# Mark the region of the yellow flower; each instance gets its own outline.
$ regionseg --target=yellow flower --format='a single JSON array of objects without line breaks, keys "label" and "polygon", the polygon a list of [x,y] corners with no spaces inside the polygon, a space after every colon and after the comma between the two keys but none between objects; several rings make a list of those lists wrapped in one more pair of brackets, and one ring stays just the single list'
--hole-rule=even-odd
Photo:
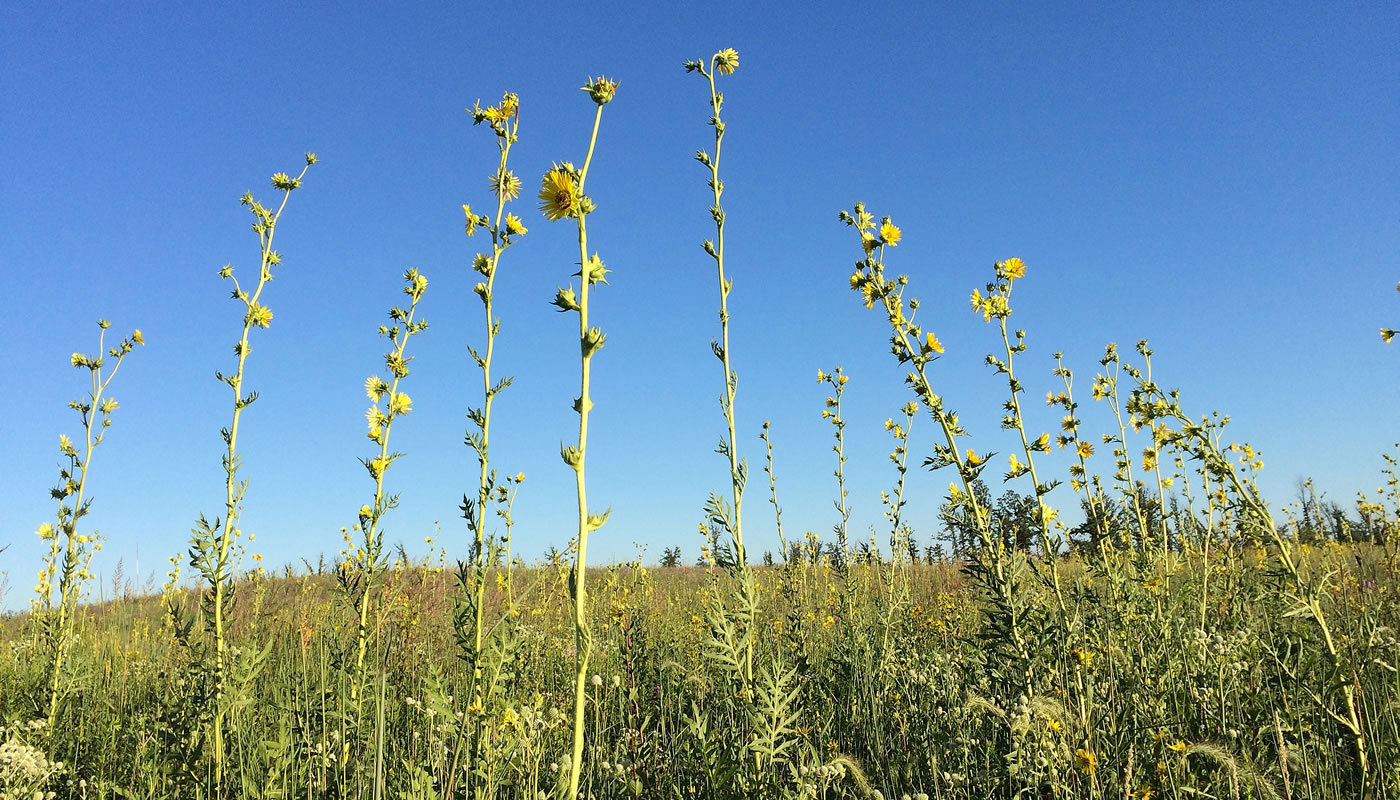
[{"label": "yellow flower", "polygon": [[577,211],[577,187],[572,170],[556,165],[543,175],[541,190],[538,195],[541,211],[547,219],[554,221],[575,215]]},{"label": "yellow flower", "polygon": [[263,328],[268,328],[273,317],[273,314],[267,306],[259,304],[255,304],[249,310],[245,320],[246,324],[252,325]]},{"label": "yellow flower", "polygon": [[525,473],[519,472],[515,477],[516,482],[519,483],[523,482],[525,479]]},{"label": "yellow flower", "polygon": [[74,351],[70,359],[72,366],[79,367],[86,365],[86,358],[81,354]]},{"label": "yellow flower", "polygon": [[478,222],[477,216],[473,214],[469,205],[463,204],[462,208],[465,215],[465,232],[468,237],[473,236]]},{"label": "yellow flower", "polygon": [[145,343],[143,334],[141,330],[137,329],[132,332],[131,339],[136,345],[144,345]]},{"label": "yellow flower", "polygon": [[369,399],[377,401],[388,391],[388,386],[386,382],[378,376],[371,376],[365,380],[366,393]]},{"label": "yellow flower", "polygon": [[1396,331],[1393,329],[1382,328],[1380,331],[1383,341],[1387,343],[1391,342],[1396,335]]},{"label": "yellow flower", "polygon": [[868,309],[872,309],[875,301],[874,292],[874,285],[870,283],[865,283],[860,287],[860,291],[864,306]]},{"label": "yellow flower", "polygon": [[1026,266],[1022,259],[1014,257],[1003,262],[1003,268],[1006,274],[1010,278],[1015,279],[1024,277],[1026,270]]},{"label": "yellow flower", "polygon": [[1089,775],[1093,774],[1096,768],[1097,758],[1093,752],[1083,748],[1076,750],[1074,761],[1076,768]]},{"label": "yellow flower", "polygon": [[1038,438],[1034,448],[1041,452],[1049,452],[1050,435],[1047,431]]},{"label": "yellow flower", "polygon": [[513,200],[518,197],[522,184],[519,178],[508,170],[500,169],[489,178],[490,188],[493,194]]},{"label": "yellow flower", "polygon": [[862,232],[862,246],[867,256],[873,253],[873,252],[878,246],[879,242],[874,236],[866,232]]},{"label": "yellow flower", "polygon": [[730,75],[739,67],[739,55],[735,49],[731,48],[727,48],[717,53],[714,57],[714,63],[716,71],[720,74],[725,75]]},{"label": "yellow flower", "polygon": [[927,332],[923,348],[926,353],[931,352],[944,353],[944,347],[933,332]]},{"label": "yellow flower", "polygon": [[1047,726],[1052,732],[1059,733],[1064,729],[1062,725],[1058,720],[1050,719],[1047,724]]},{"label": "yellow flower", "polygon": [[527,233],[527,229],[523,224],[520,218],[512,214],[508,214],[506,218],[506,224],[507,232],[512,235],[523,235]]},{"label": "yellow flower", "polygon": [[1182,753],[1186,751],[1188,745],[1183,741],[1179,740],[1169,745],[1168,744],[1168,749],[1178,753]]},{"label": "yellow flower", "polygon": [[980,311],[985,301],[980,294],[980,290],[974,289],[970,296],[971,306],[971,310],[975,312]]},{"label": "yellow flower", "polygon": [[1078,454],[1082,458],[1087,458],[1093,455],[1094,450],[1092,444],[1086,441],[1080,441],[1076,449]]},{"label": "yellow flower", "polygon": [[897,246],[902,238],[902,230],[887,220],[882,223],[880,230],[880,237],[886,245]]}]

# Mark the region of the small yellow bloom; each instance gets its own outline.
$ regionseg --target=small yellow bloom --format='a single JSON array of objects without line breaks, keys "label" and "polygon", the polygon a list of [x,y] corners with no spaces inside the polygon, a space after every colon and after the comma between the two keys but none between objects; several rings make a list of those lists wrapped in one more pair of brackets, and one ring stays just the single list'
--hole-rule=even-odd
[{"label": "small yellow bloom", "polygon": [[512,214],[507,214],[506,221],[507,232],[512,235],[523,235],[528,232],[520,218]]},{"label": "small yellow bloom", "polygon": [[1091,775],[1094,773],[1097,763],[1097,757],[1093,752],[1083,748],[1076,750],[1074,761],[1075,767],[1086,774]]},{"label": "small yellow bloom", "polygon": [[1064,729],[1062,725],[1058,720],[1050,719],[1047,724],[1048,729],[1055,733],[1059,733]]},{"label": "small yellow bloom", "polygon": [[927,332],[923,348],[925,353],[930,352],[944,353],[944,347],[933,332]]},{"label": "small yellow bloom", "polygon": [[1080,441],[1076,449],[1078,454],[1082,458],[1087,458],[1093,455],[1094,451],[1091,443],[1086,441]]},{"label": "small yellow bloom", "polygon": [[135,344],[144,346],[145,343],[143,334],[141,330],[137,329],[132,332],[131,339]]},{"label": "small yellow bloom", "polygon": [[463,204],[462,208],[465,215],[465,232],[468,237],[473,236],[478,222],[478,218],[471,210],[469,205]]},{"label": "small yellow bloom", "polygon": [[516,475],[515,479],[517,483],[522,483],[525,479],[525,473],[520,472]]},{"label": "small yellow bloom", "polygon": [[719,74],[726,75],[732,74],[739,67],[739,55],[735,49],[731,48],[727,48],[718,52],[714,57],[714,63],[715,69]]},{"label": "small yellow bloom", "polygon": [[1018,279],[1025,276],[1026,266],[1022,259],[1014,257],[1003,262],[1003,269],[1008,277],[1014,279]]},{"label": "small yellow bloom", "polygon": [[74,351],[70,359],[72,366],[79,367],[86,365],[86,358],[81,354]]},{"label": "small yellow bloom", "polygon": [[267,306],[259,304],[254,304],[249,310],[245,319],[247,324],[263,328],[268,328],[273,317],[273,314]]},{"label": "small yellow bloom", "polygon": [[897,246],[902,239],[902,230],[888,221],[884,221],[881,226],[880,231],[880,237],[884,243],[890,246]]},{"label": "small yellow bloom", "polygon": [[1396,335],[1396,331],[1393,329],[1382,328],[1380,331],[1383,341],[1387,343],[1391,342]]},{"label": "small yellow bloom", "polygon": [[512,200],[518,197],[522,184],[519,178],[508,170],[500,169],[489,177],[489,183],[491,192],[499,197]]}]

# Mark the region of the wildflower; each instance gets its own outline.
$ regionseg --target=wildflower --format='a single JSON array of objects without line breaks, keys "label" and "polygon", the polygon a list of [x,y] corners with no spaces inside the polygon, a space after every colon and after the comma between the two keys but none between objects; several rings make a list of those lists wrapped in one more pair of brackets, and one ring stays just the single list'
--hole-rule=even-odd
[{"label": "wildflower", "polygon": [[1084,748],[1080,748],[1075,752],[1074,763],[1076,768],[1088,775],[1092,775],[1096,769],[1097,759],[1096,755],[1091,751]]},{"label": "wildflower", "polygon": [[927,332],[925,341],[922,348],[925,354],[931,352],[944,353],[944,347],[933,332]]},{"label": "wildflower", "polygon": [[523,224],[520,218],[513,214],[508,214],[506,218],[506,224],[507,232],[512,235],[523,235],[527,233],[527,229]]},{"label": "wildflower", "polygon": [[[581,90],[588,92],[592,100],[600,106],[605,105],[613,99],[619,82],[600,76],[589,81]],[[737,54],[735,58],[737,64]]]},{"label": "wildflower", "polygon": [[268,328],[273,317],[273,314],[267,306],[259,304],[254,304],[250,306],[244,323],[263,328]]},{"label": "wildflower", "polygon": [[1388,343],[1392,341],[1396,334],[1396,330],[1392,329],[1383,328],[1379,331],[1384,342]]},{"label": "wildflower", "polygon": [[720,74],[725,75],[730,75],[739,67],[739,55],[735,49],[731,48],[727,48],[718,52],[714,57],[714,63],[716,71]]},{"label": "wildflower", "polygon": [[1062,725],[1058,720],[1050,719],[1047,723],[1048,729],[1055,733],[1059,733],[1064,729]]},{"label": "wildflower", "polygon": [[1184,741],[1178,740],[1168,746],[1168,749],[1174,752],[1183,753],[1187,750],[1187,745]]},{"label": "wildflower", "polygon": [[497,196],[512,200],[517,198],[521,189],[522,183],[520,179],[510,171],[505,169],[500,169],[489,178],[490,190]]},{"label": "wildflower", "polygon": [[540,209],[547,219],[555,221],[577,214],[577,187],[573,170],[567,165],[556,165],[544,174],[538,198],[540,202]]},{"label": "wildflower", "polygon": [[474,235],[476,226],[478,225],[478,218],[471,210],[469,205],[464,204],[462,207],[466,220],[465,234],[470,237]]},{"label": "wildflower", "polygon": [[1024,277],[1026,270],[1026,266],[1020,258],[1014,257],[1003,262],[1003,270],[1008,278],[1015,279]]},{"label": "wildflower", "polygon": [[73,352],[70,360],[73,367],[81,367],[86,365],[86,359],[81,353]]},{"label": "wildflower", "polygon": [[525,479],[525,473],[519,472],[515,477],[516,483],[522,483]]},{"label": "wildflower", "polygon": [[1087,458],[1093,455],[1094,451],[1091,443],[1086,441],[1080,441],[1077,446],[1076,451],[1081,458]]},{"label": "wildflower", "polygon": [[880,230],[880,237],[884,244],[891,246],[897,246],[902,239],[902,233],[901,229],[894,225],[887,219],[882,222]]},{"label": "wildflower", "polygon": [[389,389],[388,383],[378,376],[371,376],[366,379],[365,386],[368,398],[377,402]]}]

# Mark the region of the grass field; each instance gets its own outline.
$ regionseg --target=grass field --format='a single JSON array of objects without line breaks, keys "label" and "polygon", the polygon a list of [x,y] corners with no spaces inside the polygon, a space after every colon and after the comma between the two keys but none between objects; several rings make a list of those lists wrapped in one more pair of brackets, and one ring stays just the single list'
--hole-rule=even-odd
[{"label": "grass field", "polygon": [[[1058,355],[1047,403],[1064,415],[1055,435],[1030,428],[1023,417],[1026,332],[1012,326],[1012,290],[1029,272],[1022,258],[999,260],[969,301],[994,350],[985,363],[1007,387],[999,427],[1015,440],[1003,473],[959,441],[969,433],[937,389],[942,341],[918,316],[909,278],[886,270],[904,231],[859,203],[841,214],[856,267],[833,282],[890,325],[870,353],[907,369],[908,403],[890,420],[892,487],[881,495],[884,529],[863,542],[849,532],[844,370],[818,371],[835,458],[834,538],[785,538],[766,422],[764,481],[740,451],[737,382],[731,366],[721,147],[725,133],[718,81],[739,69],[739,54],[728,48],[684,68],[701,78],[713,144],[697,153],[715,232],[702,246],[716,268],[720,329],[711,346],[720,366],[724,486],[705,504],[701,565],[662,567],[588,564],[588,542],[609,517],[587,503],[591,360],[607,341],[589,298],[609,285],[603,259],[589,244],[587,220],[597,208],[585,190],[601,119],[619,84],[599,76],[583,87],[595,116],[584,160],[554,163],[540,179],[538,225],[562,222],[577,229],[577,265],[553,305],[578,317],[578,437],[559,452],[577,487],[578,529],[542,564],[512,560],[513,505],[524,474],[500,475],[491,459],[493,404],[509,385],[494,360],[496,275],[528,227],[508,206],[523,190],[508,161],[520,130],[519,97],[469,111],[499,148],[489,206],[463,209],[465,230],[483,249],[472,262],[485,315],[470,357],[480,373],[480,406],[468,409],[467,443],[476,464],[462,503],[463,549],[423,563],[385,545],[381,521],[395,510],[392,434],[412,411],[411,339],[427,327],[417,311],[429,283],[416,269],[404,272],[404,297],[377,331],[389,342],[382,369],[369,377],[365,498],[335,560],[271,574],[250,554],[239,522],[247,487],[238,441],[258,392],[244,382],[252,338],[273,325],[268,286],[282,258],[272,243],[284,211],[314,165],[272,176],[272,204],[244,195],[260,245],[256,273],[220,271],[243,319],[233,358],[217,375],[233,394],[222,429],[223,509],[198,519],[162,590],[96,602],[87,467],[118,407],[108,388],[123,360],[145,343],[138,329],[111,346],[104,321],[96,355],[72,354],[91,391],[74,404],[83,433],[61,439],[55,517],[37,530],[45,549],[29,613],[0,619],[0,800],[47,798],[1006,798],[1345,800],[1400,797],[1399,483],[1391,456],[1380,493],[1347,509],[1309,496],[1292,508],[1267,502],[1254,479],[1264,464],[1252,446],[1226,438],[1227,418],[1193,409],[1155,381],[1146,340],[1128,356],[1109,344],[1090,383],[1096,421],[1085,421],[1071,371]],[[916,533],[939,547],[919,550],[904,507],[913,493],[943,497],[938,529]],[[936,440],[921,462],[949,482],[946,492],[910,478],[910,431],[917,417]],[[1074,460],[1064,477],[1044,474],[1052,448]],[[985,427],[999,412],[985,409],[966,423]],[[996,479],[1019,490],[991,499]],[[777,560],[750,557],[777,542]]]}]

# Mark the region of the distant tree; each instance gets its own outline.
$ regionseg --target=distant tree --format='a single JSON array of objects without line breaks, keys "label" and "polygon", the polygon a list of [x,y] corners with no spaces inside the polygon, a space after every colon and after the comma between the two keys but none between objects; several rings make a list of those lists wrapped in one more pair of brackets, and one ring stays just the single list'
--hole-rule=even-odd
[{"label": "distant tree", "polygon": [[833,568],[839,571],[846,569],[846,554],[843,548],[836,542],[828,542],[824,545],[823,552]]},{"label": "distant tree", "polygon": [[935,556],[938,555],[938,550],[941,549],[941,545],[931,544],[926,546],[924,551],[926,563],[930,565],[935,564]]},{"label": "distant tree", "polygon": [[675,546],[664,549],[661,564],[662,567],[671,568],[679,567],[681,563],[681,550],[679,546]]},{"label": "distant tree", "polygon": [[763,564],[768,567],[774,566],[774,559],[773,555],[771,551],[765,551],[763,555]]},{"label": "distant tree", "polygon": [[919,559],[919,547],[912,533],[909,533],[905,542],[910,562],[917,562]]},{"label": "distant tree", "polygon": [[798,542],[793,542],[789,544],[788,562],[795,564],[800,564],[806,561],[805,555],[805,551],[802,544]]}]

